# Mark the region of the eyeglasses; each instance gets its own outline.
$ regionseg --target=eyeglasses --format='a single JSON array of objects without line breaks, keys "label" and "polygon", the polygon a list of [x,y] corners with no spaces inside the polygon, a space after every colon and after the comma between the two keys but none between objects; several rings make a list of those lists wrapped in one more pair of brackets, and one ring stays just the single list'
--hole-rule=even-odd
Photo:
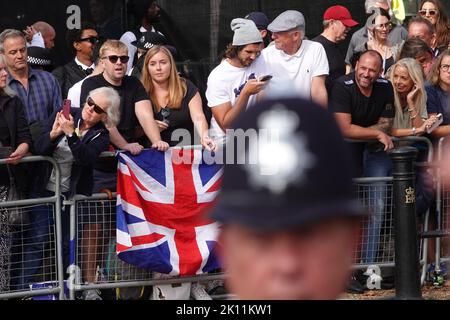
[{"label": "eyeglasses", "polygon": [[435,9],[422,9],[424,10],[420,10],[419,13],[422,16],[426,16],[427,14],[427,12],[430,16],[434,16],[439,12]]},{"label": "eyeglasses", "polygon": [[121,63],[125,64],[128,63],[128,62],[130,58],[129,56],[122,56],[113,55],[105,57],[101,58],[103,59],[108,59],[111,63],[115,64],[120,58]]},{"label": "eyeglasses", "polygon": [[383,28],[387,29],[391,29],[392,27],[392,26],[391,22],[390,22],[383,24],[379,24],[375,25],[375,28],[379,30],[383,29]]},{"label": "eyeglasses", "polygon": [[440,69],[445,72],[448,72],[450,69],[450,65],[446,64],[444,64],[440,66]]},{"label": "eyeglasses", "polygon": [[86,41],[90,42],[91,44],[95,44],[99,42],[99,38],[95,37],[89,37],[87,38],[82,38],[77,41],[80,42]]},{"label": "eyeglasses", "polygon": [[104,110],[94,102],[94,100],[90,97],[88,97],[87,102],[87,103],[89,107],[93,107],[94,112],[100,115],[102,114],[106,114],[105,110]]}]

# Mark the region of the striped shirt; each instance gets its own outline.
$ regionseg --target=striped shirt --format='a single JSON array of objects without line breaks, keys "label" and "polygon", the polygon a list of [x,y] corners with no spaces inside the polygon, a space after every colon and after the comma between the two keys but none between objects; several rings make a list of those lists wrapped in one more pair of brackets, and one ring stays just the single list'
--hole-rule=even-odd
[{"label": "striped shirt", "polygon": [[46,121],[53,112],[61,108],[62,102],[60,88],[56,80],[53,75],[47,72],[29,68],[28,83],[28,90],[20,82],[9,75],[8,80],[9,86],[15,91],[25,107],[26,116],[29,124]]}]

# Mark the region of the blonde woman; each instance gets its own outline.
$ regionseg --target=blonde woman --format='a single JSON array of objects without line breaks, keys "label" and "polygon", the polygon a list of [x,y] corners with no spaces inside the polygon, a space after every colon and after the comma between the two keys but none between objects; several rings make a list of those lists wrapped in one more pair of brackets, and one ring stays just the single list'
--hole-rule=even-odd
[{"label": "blonde woman", "polygon": [[424,85],[424,81],[422,67],[415,59],[409,58],[405,58],[398,61],[392,68],[390,74],[390,80],[394,86],[395,106],[396,110],[392,134],[397,137],[423,135],[426,131],[437,120],[435,115],[428,118],[426,106],[427,97]]},{"label": "blonde woman", "polygon": [[157,45],[150,49],[146,56],[143,72],[141,80],[150,98],[154,110],[155,118],[161,133],[161,139],[172,147],[181,145],[186,146],[198,144],[195,138],[195,131],[197,131],[200,137],[200,142],[203,147],[208,150],[213,150],[217,147],[214,142],[208,135],[208,124],[202,108],[202,101],[198,90],[190,81],[179,76],[176,67],[175,62],[171,53],[166,47]]}]

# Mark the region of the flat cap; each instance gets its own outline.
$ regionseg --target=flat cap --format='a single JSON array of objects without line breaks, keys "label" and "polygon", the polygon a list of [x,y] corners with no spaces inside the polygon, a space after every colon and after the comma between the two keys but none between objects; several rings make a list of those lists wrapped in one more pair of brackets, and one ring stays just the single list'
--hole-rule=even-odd
[{"label": "flat cap", "polygon": [[268,30],[272,32],[281,32],[291,30],[295,28],[300,28],[305,30],[305,20],[303,15],[301,12],[294,10],[287,10],[279,15],[268,27]]}]

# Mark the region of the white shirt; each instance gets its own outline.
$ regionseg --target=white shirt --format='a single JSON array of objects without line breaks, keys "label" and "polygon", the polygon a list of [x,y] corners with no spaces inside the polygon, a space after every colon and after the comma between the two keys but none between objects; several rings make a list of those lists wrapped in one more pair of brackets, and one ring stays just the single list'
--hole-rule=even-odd
[{"label": "white shirt", "polygon": [[[233,108],[243,88],[248,80],[255,79],[268,74],[267,68],[263,59],[259,57],[248,67],[244,68],[235,67],[229,63],[226,59],[212,71],[208,79],[206,95],[209,107],[213,108],[226,103],[230,103]],[[213,117],[211,121],[210,136],[219,143],[224,142],[225,134]],[[256,94],[250,97],[247,108],[256,103]]]},{"label": "white shirt", "polygon": [[263,50],[262,55],[270,72],[274,76],[269,85],[269,90],[278,90],[278,87],[285,86],[289,81],[298,95],[306,99],[311,99],[311,83],[313,78],[329,74],[329,65],[325,50],[320,43],[307,40],[303,40],[299,51],[293,55],[289,55],[278,49],[273,45]]},{"label": "white shirt", "polygon": [[45,43],[42,35],[41,32],[38,32],[34,34],[32,39],[30,43],[27,43],[27,47],[38,47],[45,48]]},{"label": "white shirt", "polygon": [[75,63],[80,66],[81,66],[84,71],[90,68],[95,69],[95,65],[94,62],[91,66],[87,66],[83,64],[83,63],[79,61],[77,57],[75,57]]},{"label": "white shirt", "polygon": [[84,82],[88,77],[87,77],[73,85],[69,90],[68,93],[67,99],[71,100],[71,104],[72,108],[80,108],[80,102],[82,85]]}]

